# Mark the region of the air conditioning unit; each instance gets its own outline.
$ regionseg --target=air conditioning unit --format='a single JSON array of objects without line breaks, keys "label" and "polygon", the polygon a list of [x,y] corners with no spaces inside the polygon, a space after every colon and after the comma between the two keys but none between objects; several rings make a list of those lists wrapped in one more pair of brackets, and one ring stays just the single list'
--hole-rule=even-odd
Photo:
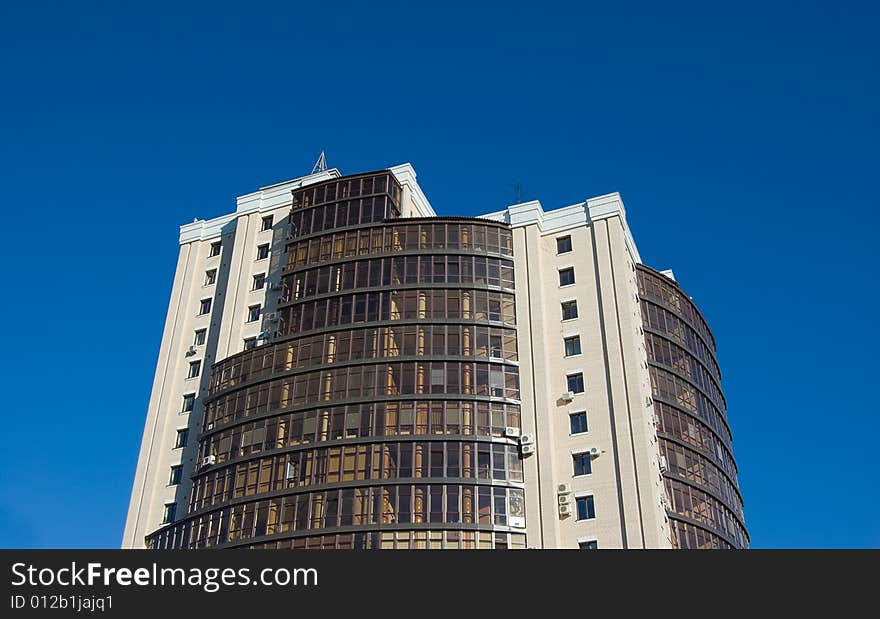
[{"label": "air conditioning unit", "polygon": [[505,427],[504,436],[510,438],[519,438],[521,433],[519,428],[515,427]]},{"label": "air conditioning unit", "polygon": [[214,428],[214,424],[213,422],[206,424],[206,430],[211,430]]},{"label": "air conditioning unit", "polygon": [[197,354],[197,348],[195,345],[191,345],[186,352],[186,356],[192,356],[196,354]]},{"label": "air conditioning unit", "polygon": [[297,475],[297,467],[296,463],[288,462],[286,468],[285,479],[289,481],[296,479]]},{"label": "air conditioning unit", "polygon": [[522,455],[525,456],[535,453],[536,449],[534,444],[522,444],[520,448]]},{"label": "air conditioning unit", "polygon": [[269,288],[274,291],[278,291],[282,290],[283,286],[283,282],[270,282]]},{"label": "air conditioning unit", "polygon": [[270,312],[266,314],[266,320],[273,322],[278,320],[279,318],[278,313],[276,312]]},{"label": "air conditioning unit", "polygon": [[661,473],[664,473],[668,471],[668,462],[666,456],[661,455],[659,459],[659,468]]},{"label": "air conditioning unit", "polygon": [[515,528],[519,528],[521,529],[526,527],[525,518],[519,517],[509,516],[509,526]]},{"label": "air conditioning unit", "polygon": [[570,504],[559,504],[558,509],[560,516],[566,516],[572,514],[572,508]]},{"label": "air conditioning unit", "polygon": [[557,494],[558,502],[561,505],[565,504],[569,504],[571,501],[571,495],[569,494]]},{"label": "air conditioning unit", "polygon": [[216,456],[214,455],[210,455],[202,458],[201,464],[203,467],[213,465],[216,461]]},{"label": "air conditioning unit", "polygon": [[527,445],[533,445],[535,441],[533,434],[522,434],[519,438],[519,443],[524,446]]},{"label": "air conditioning unit", "polygon": [[573,401],[575,396],[574,392],[570,391],[564,392],[561,399],[566,402],[571,402]]},{"label": "air conditioning unit", "polygon": [[557,486],[557,493],[560,494],[568,494],[572,492],[571,485],[567,483],[562,483]]},{"label": "air conditioning unit", "polygon": [[591,458],[595,458],[600,456],[602,452],[599,448],[595,447],[591,447],[589,451]]}]

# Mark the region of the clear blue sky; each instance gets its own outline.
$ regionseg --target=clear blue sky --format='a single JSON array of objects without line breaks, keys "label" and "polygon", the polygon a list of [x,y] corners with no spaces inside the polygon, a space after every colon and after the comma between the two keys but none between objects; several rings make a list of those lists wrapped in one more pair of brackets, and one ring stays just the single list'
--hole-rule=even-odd
[{"label": "clear blue sky", "polygon": [[0,457],[0,547],[116,547],[120,541],[177,253],[178,224],[231,212],[236,196],[309,171],[319,150],[326,149],[330,165],[350,173],[411,161],[431,202],[441,214],[476,215],[514,202],[514,184],[550,209],[612,191],[621,191],[644,262],[656,268],[671,268],[708,317],[717,337],[749,529],[755,547],[880,547],[877,441],[877,292],[878,58],[878,9],[867,2],[690,3],[354,3],[212,3],[185,9],[184,3],[36,2],[4,2],[0,8],[0,170],[4,237],[0,253],[5,289],[0,319],[7,328],[2,366],[3,446]]}]

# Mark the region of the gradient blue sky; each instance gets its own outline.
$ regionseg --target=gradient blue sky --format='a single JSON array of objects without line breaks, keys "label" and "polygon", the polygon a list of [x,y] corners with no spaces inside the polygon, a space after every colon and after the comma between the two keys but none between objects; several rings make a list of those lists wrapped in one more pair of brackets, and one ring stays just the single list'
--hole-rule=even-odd
[{"label": "gradient blue sky", "polygon": [[716,3],[353,3],[212,3],[193,8],[170,3],[33,2],[0,5],[0,170],[4,237],[0,257],[5,290],[0,323],[8,325],[2,365],[3,445],[0,455],[0,547],[116,547],[120,541],[177,253],[178,224],[233,211],[235,196],[308,172],[318,152],[326,148],[329,164],[348,174],[410,161],[438,213],[475,216],[515,201],[514,184],[550,209],[612,191],[621,191],[644,262],[659,269],[671,268],[705,313],[717,337],[753,547],[879,547],[880,543],[877,442],[877,319],[878,27],[877,4],[832,2]]}]

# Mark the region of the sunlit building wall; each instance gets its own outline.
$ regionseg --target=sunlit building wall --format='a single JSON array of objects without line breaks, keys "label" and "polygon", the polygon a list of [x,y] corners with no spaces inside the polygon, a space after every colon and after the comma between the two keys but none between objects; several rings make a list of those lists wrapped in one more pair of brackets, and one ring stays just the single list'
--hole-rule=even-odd
[{"label": "sunlit building wall", "polygon": [[[736,475],[717,374],[694,364],[671,400],[664,370],[678,377],[678,365],[666,363],[664,343],[676,333],[645,327],[660,306],[701,330],[692,307],[657,298],[656,290],[679,290],[672,280],[642,266],[617,193],[545,212],[538,201],[515,205],[479,218],[437,217],[418,185],[411,165],[344,177],[330,169],[239,197],[236,214],[182,226],[180,255],[122,546],[164,548],[242,547],[263,548],[617,548],[742,547],[747,545]],[[688,390],[707,394],[715,408],[676,404]],[[714,362],[714,351],[690,346],[684,342],[693,364]],[[701,422],[701,443],[680,423]]]}]

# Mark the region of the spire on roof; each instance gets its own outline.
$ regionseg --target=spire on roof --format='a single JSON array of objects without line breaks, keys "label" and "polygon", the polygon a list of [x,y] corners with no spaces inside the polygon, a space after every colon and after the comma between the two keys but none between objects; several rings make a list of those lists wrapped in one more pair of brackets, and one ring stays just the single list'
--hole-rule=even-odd
[{"label": "spire on roof", "polygon": [[325,171],[326,171],[327,167],[325,155],[325,152],[322,150],[319,156],[312,169],[311,174],[319,173]]}]

